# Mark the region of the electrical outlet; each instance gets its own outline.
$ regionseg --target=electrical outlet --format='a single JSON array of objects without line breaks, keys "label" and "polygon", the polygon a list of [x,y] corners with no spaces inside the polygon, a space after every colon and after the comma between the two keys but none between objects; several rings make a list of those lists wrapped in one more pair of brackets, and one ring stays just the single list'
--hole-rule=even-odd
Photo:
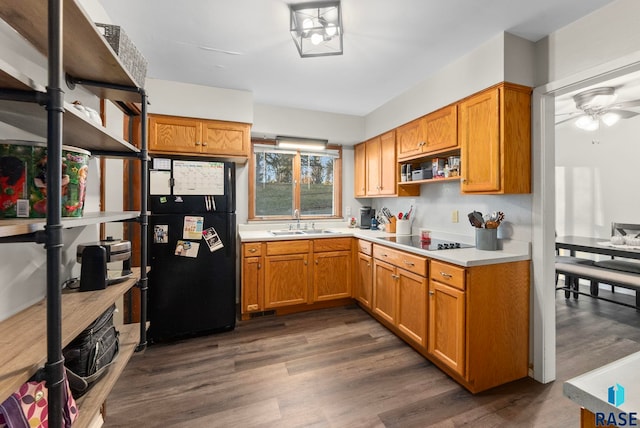
[{"label": "electrical outlet", "polygon": [[458,210],[453,210],[451,214],[451,219],[452,223],[458,223],[459,221],[459,214]]},{"label": "electrical outlet", "polygon": [[351,208],[352,207],[348,206],[346,208],[346,216],[351,216]]}]

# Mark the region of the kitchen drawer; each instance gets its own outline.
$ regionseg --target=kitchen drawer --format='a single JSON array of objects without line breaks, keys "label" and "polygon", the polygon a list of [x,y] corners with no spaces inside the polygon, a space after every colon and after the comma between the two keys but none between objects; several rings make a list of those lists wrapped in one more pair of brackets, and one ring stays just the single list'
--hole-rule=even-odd
[{"label": "kitchen drawer", "polygon": [[373,245],[373,254],[374,258],[385,261],[398,267],[417,274],[426,277],[427,267],[427,258],[401,251],[378,245]]},{"label": "kitchen drawer", "polygon": [[252,257],[261,256],[262,254],[262,244],[259,242],[254,242],[252,243],[247,243],[243,244],[243,257]]},{"label": "kitchen drawer", "polygon": [[310,240],[294,240],[290,241],[272,241],[266,243],[266,252],[268,256],[275,255],[283,255],[290,254],[307,253],[309,252],[310,244]]},{"label": "kitchen drawer", "polygon": [[465,289],[465,269],[460,267],[454,266],[450,264],[439,262],[440,261],[431,260],[430,275],[431,279],[454,287],[464,291]]},{"label": "kitchen drawer", "polygon": [[358,251],[365,254],[370,256],[372,253],[372,243],[370,242],[365,240],[359,239],[358,242]]},{"label": "kitchen drawer", "polygon": [[399,252],[399,263],[397,263],[397,266],[405,270],[409,271],[426,278],[427,276],[427,258],[412,254],[403,252]]},{"label": "kitchen drawer", "polygon": [[313,241],[314,252],[318,252],[337,251],[345,250],[350,251],[352,243],[352,237],[346,237],[344,238],[329,238],[317,239]]}]

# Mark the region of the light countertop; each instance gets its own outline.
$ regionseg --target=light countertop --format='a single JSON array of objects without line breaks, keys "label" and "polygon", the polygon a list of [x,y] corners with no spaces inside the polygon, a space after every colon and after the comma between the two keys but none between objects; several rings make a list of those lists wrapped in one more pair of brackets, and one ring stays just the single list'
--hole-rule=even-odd
[{"label": "light countertop", "polygon": [[[478,250],[474,248],[467,248],[433,251],[419,249],[408,245],[400,244],[379,239],[386,236],[395,236],[395,234],[356,228],[338,227],[325,227],[325,229],[335,232],[323,234],[274,236],[267,230],[258,230],[251,228],[244,228],[240,224],[239,231],[240,242],[277,241],[304,239],[316,239],[346,237],[354,237],[390,247],[425,256],[430,258],[447,262],[466,267],[503,263],[526,260],[531,260],[530,246],[528,242],[510,241],[505,240],[501,242],[503,249],[494,251]],[[453,238],[433,234],[434,238],[453,240]],[[466,242],[472,244],[474,242]]]},{"label": "light countertop", "polygon": [[[607,415],[611,412],[618,414],[622,412],[640,414],[640,351],[569,380],[563,384],[563,394],[581,406],[595,414],[601,412]],[[617,407],[608,403],[608,389],[617,384],[621,385],[624,389],[624,402]]]}]

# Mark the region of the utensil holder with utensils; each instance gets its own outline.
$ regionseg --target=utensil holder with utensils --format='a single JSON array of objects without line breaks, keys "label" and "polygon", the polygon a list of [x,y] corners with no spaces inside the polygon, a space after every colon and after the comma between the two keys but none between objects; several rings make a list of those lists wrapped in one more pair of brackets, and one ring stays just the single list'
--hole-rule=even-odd
[{"label": "utensil holder with utensils", "polygon": [[396,235],[411,235],[411,221],[409,220],[400,219],[396,221]]},{"label": "utensil holder with utensils", "polygon": [[476,248],[480,250],[489,250],[493,251],[498,249],[497,228],[476,228]]}]

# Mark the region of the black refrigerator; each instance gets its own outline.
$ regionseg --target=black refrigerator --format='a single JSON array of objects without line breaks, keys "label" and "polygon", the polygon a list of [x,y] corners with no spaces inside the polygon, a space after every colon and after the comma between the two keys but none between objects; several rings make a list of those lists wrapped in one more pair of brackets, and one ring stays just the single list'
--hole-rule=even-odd
[{"label": "black refrigerator", "polygon": [[228,162],[159,158],[153,158],[150,172],[149,263],[150,268],[148,297],[150,326],[148,335],[151,342],[163,341],[229,330],[235,328],[236,312],[236,265],[235,164]]}]

